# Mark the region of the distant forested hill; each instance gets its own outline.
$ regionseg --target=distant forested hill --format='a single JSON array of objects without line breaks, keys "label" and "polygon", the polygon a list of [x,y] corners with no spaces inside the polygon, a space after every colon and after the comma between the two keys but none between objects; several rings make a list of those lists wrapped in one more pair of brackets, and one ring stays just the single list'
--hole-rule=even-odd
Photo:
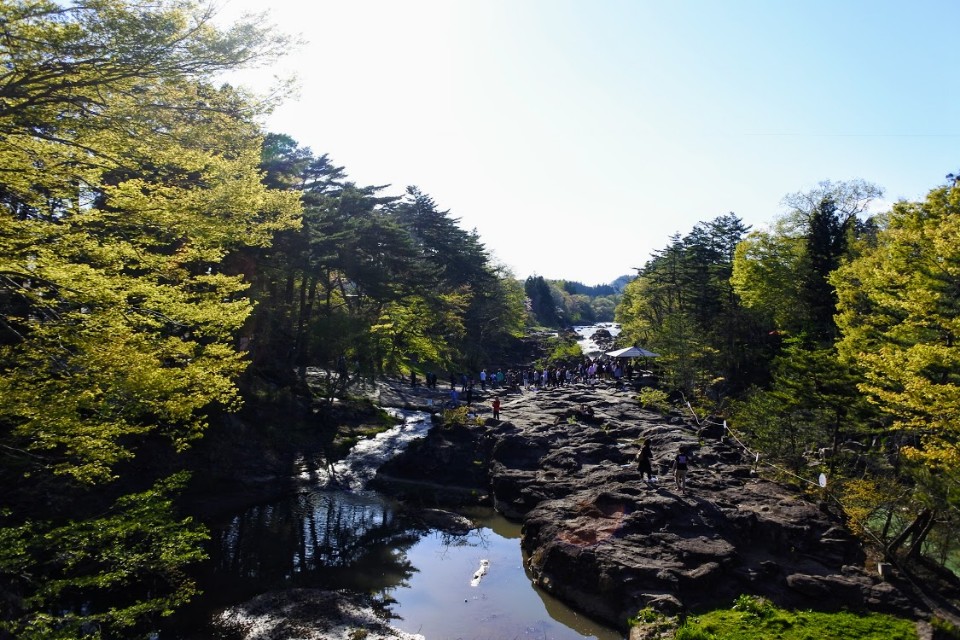
[{"label": "distant forested hill", "polygon": [[621,297],[623,288],[633,277],[624,275],[609,284],[589,286],[577,281],[557,280],[546,279],[541,276],[531,276],[526,279],[524,286],[531,314],[537,323],[544,326],[553,327],[613,321],[615,309]]}]

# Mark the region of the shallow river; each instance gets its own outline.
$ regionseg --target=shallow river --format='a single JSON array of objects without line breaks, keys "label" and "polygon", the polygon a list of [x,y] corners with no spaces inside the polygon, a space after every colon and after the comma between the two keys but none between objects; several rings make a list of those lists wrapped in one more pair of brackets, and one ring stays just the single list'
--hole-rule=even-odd
[{"label": "shallow river", "polygon": [[[207,523],[211,529],[210,558],[199,577],[204,595],[159,636],[164,640],[210,638],[201,623],[211,612],[274,589],[293,588],[354,589],[373,594],[393,619],[391,624],[404,631],[423,634],[428,640],[526,638],[539,640],[592,638],[618,640],[621,634],[585,618],[533,586],[525,569],[520,547],[520,528],[489,509],[475,509],[464,513],[478,525],[468,535],[454,536],[415,525],[401,505],[376,493],[358,488],[371,474],[368,468],[401,449],[402,443],[423,435],[430,424],[419,414],[409,414],[405,425],[360,444],[354,454],[301,492],[270,503],[254,506]],[[487,568],[478,584],[470,584],[484,560]]]},{"label": "shallow river", "polygon": [[582,325],[574,326],[573,329],[579,338],[578,343],[583,353],[591,357],[595,357],[603,353],[604,349],[593,340],[594,336],[600,329],[604,329],[613,337],[617,337],[622,329],[618,323],[609,322],[592,325]]}]

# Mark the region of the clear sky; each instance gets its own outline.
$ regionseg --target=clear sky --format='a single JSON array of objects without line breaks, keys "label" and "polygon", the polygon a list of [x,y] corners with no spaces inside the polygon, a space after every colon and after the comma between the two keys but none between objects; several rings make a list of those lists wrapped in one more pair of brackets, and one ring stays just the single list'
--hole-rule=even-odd
[{"label": "clear sky", "polygon": [[[318,154],[326,153],[360,185],[391,185],[384,194],[399,194],[410,184],[429,194],[466,229],[476,229],[493,256],[522,278],[532,274],[598,284],[635,271],[675,233],[686,234],[698,223],[732,211],[757,229],[783,213],[782,198],[826,180],[839,181],[861,178],[883,187],[888,201],[919,199],[960,169],[960,83],[957,79],[959,2],[806,0],[339,0],[224,0],[223,18],[243,10],[268,12],[268,21],[306,42],[269,73],[297,74],[300,94],[275,111],[266,124],[271,132],[286,133]],[[263,71],[231,79],[257,88],[265,79]]]}]

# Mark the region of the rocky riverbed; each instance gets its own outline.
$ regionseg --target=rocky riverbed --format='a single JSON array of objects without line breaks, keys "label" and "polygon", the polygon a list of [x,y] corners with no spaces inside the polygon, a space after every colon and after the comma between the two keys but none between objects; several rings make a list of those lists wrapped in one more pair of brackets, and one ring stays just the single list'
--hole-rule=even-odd
[{"label": "rocky riverbed", "polygon": [[[474,415],[463,425],[433,429],[428,437],[382,468],[375,486],[432,505],[457,500],[489,502],[505,515],[523,523],[522,545],[529,555],[529,567],[539,585],[598,621],[626,630],[628,618],[647,606],[667,614],[730,606],[739,594],[764,595],[782,606],[817,609],[875,610],[911,617],[923,616],[895,579],[885,581],[865,567],[864,551],[830,510],[818,503],[817,491],[805,494],[758,476],[752,466],[755,461],[717,428],[705,428],[683,415],[664,416],[640,409],[632,392],[602,383],[547,390],[502,393],[501,420],[492,420],[488,394],[478,399]],[[692,458],[685,495],[676,490],[668,470],[680,446],[688,447]],[[643,438],[651,440],[658,483],[642,481],[633,460]],[[383,392],[414,407],[428,400],[397,386]]]},{"label": "rocky riverbed", "polygon": [[[381,380],[363,391],[377,405],[432,411],[438,424],[427,435],[381,468],[370,487],[399,497],[433,527],[454,533],[472,526],[447,510],[458,504],[488,504],[522,526],[522,545],[528,557],[528,570],[538,585],[592,619],[627,632],[629,619],[646,606],[669,616],[731,605],[739,594],[762,595],[785,607],[820,610],[882,611],[922,621],[930,613],[909,583],[894,573],[882,580],[866,561],[864,552],[814,486],[804,493],[777,483],[754,470],[755,459],[713,424],[700,424],[689,414],[663,415],[643,410],[636,401],[636,391],[602,383],[536,391],[476,390],[469,416],[463,425],[440,425],[441,406],[449,400],[449,388],[431,389]],[[217,624],[230,638],[288,640],[295,638],[418,638],[394,629],[378,613],[378,604],[364,594],[294,589],[265,594],[219,613]],[[689,449],[692,460],[686,493],[676,491],[668,468],[681,445]],[[643,438],[652,441],[657,482],[644,482],[633,461]],[[491,400],[495,394],[502,398],[501,420],[492,419]],[[631,638],[642,638],[640,628],[633,628]]]},{"label": "rocky riverbed", "polygon": [[343,592],[333,592],[314,589],[291,589],[263,594],[241,605],[229,608],[217,615],[216,624],[225,634],[247,640],[425,640],[422,635],[404,633],[390,626],[375,609],[371,598],[362,594]]}]

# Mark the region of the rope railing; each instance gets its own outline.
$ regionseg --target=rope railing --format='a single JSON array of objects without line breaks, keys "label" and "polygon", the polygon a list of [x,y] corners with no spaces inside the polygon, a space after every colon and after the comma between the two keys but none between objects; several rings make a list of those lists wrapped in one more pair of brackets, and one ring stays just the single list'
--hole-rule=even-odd
[{"label": "rope railing", "polygon": [[[880,549],[886,550],[886,543],[869,529],[866,522],[851,516],[838,496],[827,488],[826,475],[822,473],[817,483],[783,467],[764,460],[763,465],[810,485],[818,487],[825,499],[833,501],[851,521],[857,524],[859,529]],[[934,613],[956,625],[960,625],[960,618],[955,611],[947,609],[941,602],[935,601],[914,578],[911,572],[904,567],[899,558],[885,553],[885,560],[897,568],[901,576]],[[754,468],[757,472],[761,463],[761,452],[751,450],[736,434],[730,427],[726,420],[720,423],[704,418],[702,421],[688,400],[684,397],[684,401],[698,428],[705,424],[723,427],[724,437],[729,437],[747,454],[755,458]]]},{"label": "rope railing", "polygon": [[[882,539],[869,529],[866,521],[852,517],[839,497],[828,489],[825,474],[821,474],[822,480],[816,482],[792,472],[788,469],[764,460],[761,464],[783,474],[787,475],[807,484],[817,487],[822,490],[823,497],[834,502],[853,523],[857,524],[859,529],[881,549],[886,549],[886,545]],[[726,420],[721,423],[699,418],[689,402],[685,398],[684,401],[698,426],[705,423],[723,427],[725,437],[731,438],[745,453],[755,458],[754,468],[758,469],[761,463],[761,453],[750,449],[736,434],[730,427]],[[887,558],[905,575],[909,572],[904,572],[900,563],[896,558]],[[907,579],[916,587],[912,580]]]},{"label": "rope railing", "polygon": [[[689,401],[684,396],[684,402],[692,415],[698,427],[704,424],[709,424],[723,427],[725,437],[729,437],[734,440],[741,449],[751,457],[755,457],[754,467],[756,471],[762,464],[779,472],[790,476],[802,482],[825,489],[826,485],[825,482],[816,482],[795,473],[783,467],[763,460],[761,464],[761,453],[750,449],[747,445],[740,440],[729,426],[726,420],[720,423],[706,419],[701,420]],[[839,500],[830,495],[839,504]]]}]

